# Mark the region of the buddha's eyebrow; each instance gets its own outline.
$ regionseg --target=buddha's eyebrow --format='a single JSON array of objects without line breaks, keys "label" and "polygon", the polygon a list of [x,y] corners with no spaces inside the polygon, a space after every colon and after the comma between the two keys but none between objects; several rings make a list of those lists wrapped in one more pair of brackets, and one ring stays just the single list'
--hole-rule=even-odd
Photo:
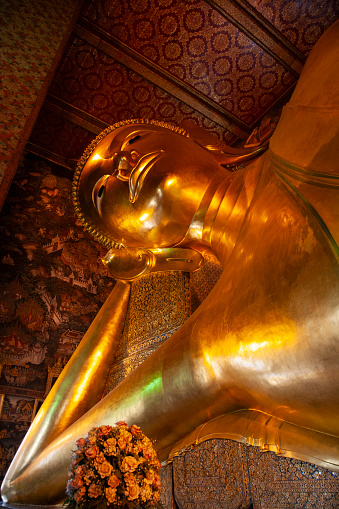
[{"label": "buddha's eyebrow", "polygon": [[135,131],[129,134],[123,141],[121,145],[121,150],[125,150],[125,148],[129,146],[141,138],[142,132],[135,130]]},{"label": "buddha's eyebrow", "polygon": [[130,133],[121,144],[121,149],[119,150],[124,150],[132,144],[139,140],[141,138],[145,138],[145,137],[150,135],[151,133],[150,131],[142,130],[134,130],[136,131]]},{"label": "buddha's eyebrow", "polygon": [[131,140],[130,140],[126,143],[129,145],[133,144],[136,140],[137,141],[141,136],[139,135],[134,136]]}]

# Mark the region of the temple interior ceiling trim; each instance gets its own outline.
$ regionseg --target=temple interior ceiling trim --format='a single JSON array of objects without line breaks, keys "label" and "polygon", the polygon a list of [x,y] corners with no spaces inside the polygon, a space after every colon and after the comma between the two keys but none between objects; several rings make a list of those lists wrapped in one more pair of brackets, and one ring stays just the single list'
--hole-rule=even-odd
[{"label": "temple interior ceiling trim", "polygon": [[187,120],[194,122],[228,144],[238,146],[243,144],[255,127],[267,118],[277,119],[283,106],[287,101],[297,81],[307,56],[322,33],[338,18],[339,8],[336,0],[275,0],[116,0],[85,0],[76,24],[28,142],[27,150],[73,170],[80,156],[93,137],[109,125],[130,118],[146,118],[168,121],[178,125]]}]

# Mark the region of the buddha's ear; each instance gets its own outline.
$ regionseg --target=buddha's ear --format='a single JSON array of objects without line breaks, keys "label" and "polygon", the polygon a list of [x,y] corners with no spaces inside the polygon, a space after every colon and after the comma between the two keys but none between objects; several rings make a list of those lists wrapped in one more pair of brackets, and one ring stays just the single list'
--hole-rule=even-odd
[{"label": "buddha's ear", "polygon": [[249,148],[242,148],[240,149],[231,147],[222,142],[215,136],[204,129],[193,123],[188,120],[182,122],[181,127],[185,129],[191,139],[200,146],[209,152],[212,157],[220,164],[228,168],[232,169],[244,162],[254,159],[263,153],[268,147],[268,140],[264,143],[255,147]]},{"label": "buddha's ear", "polygon": [[202,147],[210,151],[223,151],[228,148],[230,148],[221,141],[214,135],[210,133],[196,124],[188,120],[184,120],[181,124],[181,126],[189,135],[189,137]]}]

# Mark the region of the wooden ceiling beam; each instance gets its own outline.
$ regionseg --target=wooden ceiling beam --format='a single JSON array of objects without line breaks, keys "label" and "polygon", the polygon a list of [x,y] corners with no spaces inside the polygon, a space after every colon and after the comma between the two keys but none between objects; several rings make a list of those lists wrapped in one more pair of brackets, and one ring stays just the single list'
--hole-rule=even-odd
[{"label": "wooden ceiling beam", "polygon": [[51,94],[47,94],[44,105],[44,107],[60,116],[65,119],[79,126],[96,135],[108,127],[108,124],[76,107],[62,100]]},{"label": "wooden ceiling beam", "polygon": [[286,69],[293,75],[298,78],[303,67],[306,57],[265,18],[248,3],[247,0],[205,0],[209,5],[251,39],[256,44],[269,54]]},{"label": "wooden ceiling beam", "polygon": [[68,170],[73,173],[77,162],[72,160],[72,161],[64,158],[58,154],[52,152],[31,142],[27,142],[26,147],[25,145],[25,150],[31,153],[39,156],[51,162]]},{"label": "wooden ceiling beam", "polygon": [[85,18],[80,17],[74,31],[77,36],[89,43],[113,58],[128,68],[132,70],[185,104],[242,139],[247,139],[248,135],[251,131],[251,127],[246,124],[206,96],[141,55],[109,34],[102,30]]},{"label": "wooden ceiling beam", "polygon": [[[96,136],[108,127],[108,124],[85,112],[62,100],[49,93],[46,97],[43,107],[68,121],[76,125],[81,127]],[[36,144],[29,141],[26,145],[25,149],[29,152],[39,156],[47,160],[74,172],[78,160],[67,159]]]},{"label": "wooden ceiling beam", "polygon": [[247,15],[251,17],[257,21],[261,27],[269,33],[273,39],[275,39],[281,43],[289,51],[295,55],[300,61],[304,63],[307,58],[297,47],[293,45],[289,39],[288,39],[257,10],[246,0],[229,0],[234,4],[240,6]]}]

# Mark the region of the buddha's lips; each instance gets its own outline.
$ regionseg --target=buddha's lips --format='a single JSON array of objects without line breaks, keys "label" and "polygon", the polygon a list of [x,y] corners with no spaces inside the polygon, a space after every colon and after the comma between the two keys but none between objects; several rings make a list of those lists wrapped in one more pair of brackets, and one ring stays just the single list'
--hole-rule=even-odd
[{"label": "buddha's lips", "polygon": [[148,172],[152,167],[154,163],[160,159],[164,152],[163,150],[159,150],[145,155],[141,157],[136,165],[133,169],[130,175],[129,180],[129,200],[132,204],[137,200],[144,180]]}]

